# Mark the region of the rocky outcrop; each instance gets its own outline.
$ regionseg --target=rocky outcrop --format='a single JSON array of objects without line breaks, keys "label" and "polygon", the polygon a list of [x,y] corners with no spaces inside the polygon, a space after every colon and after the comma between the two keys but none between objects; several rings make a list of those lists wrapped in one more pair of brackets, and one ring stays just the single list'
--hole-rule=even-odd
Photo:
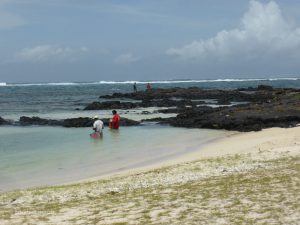
[{"label": "rocky outcrop", "polygon": [[94,102],[88,105],[83,109],[86,110],[98,110],[115,109],[129,109],[136,108],[137,106],[137,104],[130,102],[111,101],[105,101],[103,102]]},{"label": "rocky outcrop", "polygon": [[66,127],[91,127],[93,124],[93,119],[88,117],[81,117],[77,118],[73,118],[65,119],[63,122],[63,126]]},{"label": "rocky outcrop", "polygon": [[[293,113],[287,115],[261,114],[258,116],[249,114],[249,112],[228,114],[222,110],[216,112],[205,114],[199,114],[198,112],[192,111],[180,114],[175,118],[168,119],[167,121],[170,125],[182,127],[195,128],[202,128],[221,129],[241,131],[258,131],[264,128],[275,127],[287,127],[296,126],[300,121],[300,116]],[[163,122],[166,123],[166,121]]]},{"label": "rocky outcrop", "polygon": [[45,126],[43,125],[52,126],[61,126],[63,123],[64,122],[60,120],[44,119],[37,117],[33,117],[21,116],[19,120],[19,124],[22,126],[36,125],[40,125]]},{"label": "rocky outcrop", "polygon": [[[122,118],[121,116],[121,126],[136,126],[140,124],[140,122],[138,121],[133,120],[126,118]],[[106,123],[103,123],[107,125],[108,125],[109,121],[108,119]]]},{"label": "rocky outcrop", "polygon": [[[64,120],[63,126],[66,127],[91,127],[93,123],[93,119],[86,117],[79,117],[81,118],[76,118],[68,119]],[[140,122],[125,118],[121,118],[121,126],[135,126],[140,124]],[[101,118],[101,119],[106,127],[107,126],[109,125],[109,118]]]},{"label": "rocky outcrop", "polygon": [[170,99],[174,98],[189,99],[189,100],[194,99],[215,99],[217,100],[222,99],[223,102],[240,101],[250,101],[263,102],[274,97],[274,91],[272,87],[260,85],[259,87],[250,89],[252,93],[246,93],[240,90],[220,90],[212,89],[208,90],[195,87],[185,88],[154,89],[151,91],[142,91],[135,93],[115,93],[111,95],[100,96],[100,98],[105,99],[123,98],[147,101],[157,99]]},{"label": "rocky outcrop", "polygon": [[10,123],[1,117],[0,118],[0,125],[8,125]]},{"label": "rocky outcrop", "polygon": [[273,91],[274,90],[272,86],[264,85],[258,85],[257,90]]},{"label": "rocky outcrop", "polygon": [[[185,89],[181,88],[159,89],[154,89],[150,92],[127,93],[123,94],[117,93],[110,96],[102,96],[102,98],[129,98],[142,100],[143,107],[159,102],[154,106],[163,106],[167,107],[176,106],[176,108],[171,108],[158,111],[164,113],[179,113],[176,117],[163,119],[164,118],[157,118],[146,121],[154,121],[162,123],[167,123],[173,126],[196,128],[203,128],[222,129],[242,131],[256,131],[270,127],[286,127],[295,126],[300,123],[300,89],[279,89],[264,85],[260,85],[256,88],[248,88],[236,90],[206,90],[194,87]],[[213,108],[200,106],[194,101],[190,101],[197,99],[214,99],[221,105],[229,105],[233,101],[241,101],[248,102],[247,104],[228,107]],[[182,100],[174,104],[174,98]]]},{"label": "rocky outcrop", "polygon": [[[170,118],[157,118],[146,121],[153,121],[179,127],[196,128],[224,129],[228,130],[243,131],[258,131],[265,128],[274,127],[293,127],[300,123],[300,94],[297,89],[283,92],[275,98],[269,101],[261,103],[249,103],[245,105],[240,105],[229,107],[212,108],[210,107],[199,107],[175,109],[168,109],[165,111],[169,113],[174,112],[180,113],[176,117]],[[165,112],[164,110],[159,112]]]},{"label": "rocky outcrop", "polygon": [[176,100],[168,99],[164,98],[164,99],[144,100],[143,99],[142,103],[138,104],[140,108],[141,107],[179,107],[192,106],[196,104],[191,101],[192,100]]},{"label": "rocky outcrop", "polygon": [[203,109],[199,110],[196,108],[187,110],[183,113],[181,113],[175,118],[166,119],[162,122],[166,123],[166,122],[174,126],[187,127],[204,128],[221,129],[243,131],[257,131],[264,128],[275,127],[288,127],[295,126],[300,123],[300,95],[296,93],[291,92],[285,96],[281,96],[282,98],[278,100],[259,104],[255,103],[244,105],[211,109]]},{"label": "rocky outcrop", "polygon": [[175,107],[173,106],[179,107],[192,106],[196,104],[198,102],[193,102],[190,100],[181,100],[161,99],[156,99],[154,100],[144,100],[141,102],[134,103],[130,102],[111,101],[99,102],[94,102],[88,105],[83,109],[86,110],[101,110],[120,109],[131,109],[141,107]]},{"label": "rocky outcrop", "polygon": [[192,110],[196,110],[194,109],[198,110],[196,111],[203,114],[204,113],[212,112],[214,109],[210,107],[206,106],[201,106],[199,107],[195,107],[191,108],[193,107],[176,108],[171,108],[158,110],[157,112],[162,113],[173,113],[178,114],[188,112]]},{"label": "rocky outcrop", "polygon": [[[28,126],[36,125],[43,126],[61,126],[69,128],[74,127],[91,127],[93,124],[93,119],[88,117],[71,118],[63,120],[55,120],[45,119],[37,117],[31,117],[21,116],[19,122],[15,125]],[[125,118],[121,118],[121,126],[135,126],[140,124],[140,122]],[[100,120],[104,121],[104,125],[108,126],[110,118],[104,118]]]},{"label": "rocky outcrop", "polygon": [[214,100],[220,105],[229,105],[233,102],[255,102],[260,103],[269,101],[275,98],[280,92],[284,92],[284,89],[276,89],[276,92],[272,87],[261,85],[256,88],[235,90],[207,90],[195,87],[187,88],[154,89],[151,91],[142,91],[135,93],[115,93],[111,95],[99,96],[103,99],[115,99],[113,98],[128,99],[139,100],[142,102],[130,102],[110,101],[94,102],[86,106],[83,110],[121,109],[130,109],[140,107],[174,107],[183,108],[187,106],[191,106],[193,107],[206,103],[200,99],[209,99]]}]

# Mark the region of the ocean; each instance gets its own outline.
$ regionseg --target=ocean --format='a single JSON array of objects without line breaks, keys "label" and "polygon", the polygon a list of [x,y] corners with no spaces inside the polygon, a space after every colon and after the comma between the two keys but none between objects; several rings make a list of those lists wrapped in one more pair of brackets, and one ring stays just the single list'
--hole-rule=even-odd
[{"label": "ocean", "polygon": [[[133,127],[121,127],[119,131],[113,131],[105,128],[103,138],[98,140],[90,139],[91,128],[69,128],[32,126],[28,127],[0,126],[0,191],[4,191],[39,186],[59,184],[110,174],[157,163],[200,149],[206,144],[217,139],[225,137],[233,132],[202,129],[193,129],[177,128],[149,123],[143,123],[142,125]],[[278,78],[276,79],[243,79],[207,80],[162,81],[126,81],[120,82],[108,81],[77,83],[24,83],[20,84],[10,83],[0,83],[0,116],[5,119],[16,120],[21,116],[37,116],[44,118],[61,119],[84,116],[91,117],[97,115],[101,118],[111,117],[111,110],[85,111],[81,110],[89,103],[99,100],[99,96],[120,92],[133,92],[132,84],[136,82],[138,90],[144,90],[148,82],[155,88],[186,87],[199,87],[207,89],[229,89],[255,87],[261,84],[284,88],[300,88],[300,78]],[[131,110],[119,110],[120,116],[137,120],[162,116],[174,116],[174,114],[161,114],[156,112],[158,108],[142,108]],[[145,114],[144,110],[150,112]]]}]

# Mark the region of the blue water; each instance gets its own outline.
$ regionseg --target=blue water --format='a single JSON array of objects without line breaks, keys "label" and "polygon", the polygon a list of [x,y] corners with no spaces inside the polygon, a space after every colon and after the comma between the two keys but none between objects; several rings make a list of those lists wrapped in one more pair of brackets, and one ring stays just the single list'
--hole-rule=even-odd
[{"label": "blue water", "polygon": [[[150,124],[134,127],[122,127],[117,133],[105,128],[103,139],[97,140],[90,139],[89,134],[92,128],[77,128],[43,127],[36,126],[28,127],[22,127],[4,126],[0,127],[0,191],[45,185],[59,184],[116,172],[152,164],[199,149],[207,142],[226,136],[229,132],[212,130],[176,128]],[[22,115],[56,119],[99,115],[108,119],[111,115],[110,110],[88,111],[76,110],[81,109],[89,103],[99,100],[99,96],[120,92],[132,92],[132,82],[95,82],[97,83],[41,84],[8,84],[0,83],[0,116],[6,119],[16,120]],[[232,80],[152,82],[152,88],[187,87],[198,87],[208,89],[229,89],[255,87],[261,84],[284,88],[300,88],[300,79],[264,79],[262,80]],[[173,115],[162,115],[158,113],[143,115],[144,110],[155,112],[156,108],[152,109],[144,108],[131,110],[119,110],[120,116],[139,120],[145,118],[163,116],[175,116]],[[147,82],[137,82],[137,90],[144,90]]]}]

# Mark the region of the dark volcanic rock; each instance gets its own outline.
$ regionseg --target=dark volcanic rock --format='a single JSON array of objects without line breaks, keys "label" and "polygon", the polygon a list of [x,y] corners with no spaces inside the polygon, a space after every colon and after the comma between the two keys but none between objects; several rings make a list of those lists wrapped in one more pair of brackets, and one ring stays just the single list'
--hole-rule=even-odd
[{"label": "dark volcanic rock", "polygon": [[184,127],[221,129],[243,131],[257,131],[265,128],[274,127],[287,127],[296,126],[300,121],[300,100],[299,94],[291,93],[279,100],[258,104],[252,104],[229,107],[218,108],[207,110],[197,111],[197,109],[190,109],[174,118],[169,118],[167,121],[170,125]]},{"label": "dark volcanic rock", "polygon": [[107,101],[103,102],[94,102],[85,107],[84,110],[95,110],[112,109],[129,109],[137,107],[138,106],[134,103],[130,102],[110,101]]},{"label": "dark volcanic rock", "polygon": [[73,118],[65,119],[63,122],[63,126],[66,127],[91,127],[93,124],[93,119],[88,117],[81,117],[77,118]]},{"label": "dark volcanic rock", "polygon": [[6,125],[10,123],[1,117],[0,118],[0,125]]},{"label": "dark volcanic rock", "polygon": [[[71,118],[63,120],[54,120],[44,119],[37,117],[31,117],[22,116],[20,119],[19,124],[23,126],[37,125],[44,126],[61,126],[70,128],[71,127],[92,127],[93,123],[93,119],[88,117]],[[121,118],[121,126],[135,126],[140,124],[140,122],[132,120],[125,118]],[[108,126],[110,118],[104,118],[100,120],[102,120],[106,126]]]},{"label": "dark volcanic rock", "polygon": [[271,86],[267,85],[257,85],[259,86],[255,87],[242,88],[236,89],[239,91],[253,91],[251,92],[256,91],[272,91],[275,89]]},{"label": "dark volcanic rock", "polygon": [[176,101],[178,100],[162,99],[157,99],[151,100],[145,99],[140,103],[125,102],[115,101],[95,102],[92,103],[85,107],[84,110],[97,110],[118,109],[131,109],[139,107],[171,107],[175,106],[180,107],[184,107],[187,105],[194,105],[196,104],[189,100],[182,100]]},{"label": "dark volcanic rock", "polygon": [[223,98],[219,99],[218,100],[217,104],[222,105],[229,105],[232,103],[227,99],[223,99],[225,98],[221,99]]},{"label": "dark volcanic rock", "polygon": [[126,98],[138,100],[148,101],[156,99],[165,99],[178,98],[191,100],[208,99],[217,99],[215,100],[222,99],[224,102],[225,98],[227,102],[236,101],[240,101],[263,102],[269,99],[273,98],[273,92],[269,90],[273,87],[265,86],[260,86],[261,87],[254,90],[258,90],[250,94],[242,92],[238,90],[218,90],[214,89],[208,90],[195,87],[185,88],[154,89],[151,92],[147,91],[142,91],[135,93],[116,93],[112,95],[100,96],[100,98],[114,99],[115,98]]},{"label": "dark volcanic rock", "polygon": [[[82,117],[78,118],[73,118],[64,120],[64,122],[63,126],[66,127],[92,127],[93,123],[93,119],[86,117]],[[140,124],[140,122],[121,117],[121,126],[135,126]],[[106,127],[107,125],[108,127],[110,118],[100,118],[103,122]]]},{"label": "dark volcanic rock", "polygon": [[142,122],[156,122],[162,124],[168,124],[168,122],[166,118],[156,117],[158,118],[143,119]]},{"label": "dark volcanic rock", "polygon": [[125,118],[122,118],[121,116],[121,126],[135,126],[140,124],[140,122],[133,120]]},{"label": "dark volcanic rock", "polygon": [[157,99],[153,100],[143,100],[142,103],[138,104],[141,107],[174,107],[172,106],[180,107],[184,107],[188,105],[195,105],[189,100],[182,100],[176,101],[178,100],[164,99]]},{"label": "dark volcanic rock", "polygon": [[171,113],[183,113],[187,110],[184,108],[170,108],[166,109],[162,109],[157,111],[157,112],[162,113],[168,114]]},{"label": "dark volcanic rock", "polygon": [[273,89],[273,87],[272,86],[264,85],[258,85],[257,90],[258,90],[272,91]]},{"label": "dark volcanic rock", "polygon": [[190,108],[192,107],[178,108],[170,108],[166,109],[158,110],[159,113],[183,113],[192,111],[195,112],[202,114],[207,113],[213,111],[213,108],[206,106],[199,106],[201,107],[196,107]]},{"label": "dark volcanic rock", "polygon": [[64,123],[60,120],[42,119],[43,118],[35,117],[30,117],[22,116],[21,118],[20,116],[19,122],[21,126],[39,125],[57,126],[60,126]]}]

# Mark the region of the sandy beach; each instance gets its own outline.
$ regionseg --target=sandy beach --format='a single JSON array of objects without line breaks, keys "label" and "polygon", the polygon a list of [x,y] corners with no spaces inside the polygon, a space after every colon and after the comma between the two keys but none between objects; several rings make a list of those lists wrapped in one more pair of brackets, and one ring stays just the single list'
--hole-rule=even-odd
[{"label": "sandy beach", "polygon": [[271,128],[259,132],[237,133],[207,145],[198,151],[158,165],[129,171],[107,177],[97,178],[88,181],[59,186],[38,188],[4,193],[0,194],[0,224],[144,224],[298,224],[300,220],[300,126],[292,128]]}]

